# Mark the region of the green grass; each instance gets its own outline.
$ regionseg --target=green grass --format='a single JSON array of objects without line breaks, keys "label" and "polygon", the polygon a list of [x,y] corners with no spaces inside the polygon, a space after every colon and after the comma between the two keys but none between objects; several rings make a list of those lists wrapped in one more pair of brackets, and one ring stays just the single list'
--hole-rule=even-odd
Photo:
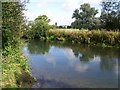
[{"label": "green grass", "polygon": [[27,58],[26,57],[21,51],[19,48],[13,48],[13,47],[9,45],[10,46],[5,47],[5,48],[2,52],[3,56],[2,54],[2,88],[18,88],[18,87],[22,88],[26,87],[30,87],[32,83],[33,83],[35,79],[32,77],[30,72],[29,69],[27,62]]},{"label": "green grass", "polygon": [[52,40],[67,41],[71,41],[73,43],[78,43],[82,44],[82,43],[86,44],[95,45],[110,46],[119,46],[120,44],[120,32],[109,31],[103,30],[93,30],[91,31],[83,29],[82,30],[74,29],[52,29],[48,31],[46,35],[47,36],[46,39],[48,40]]}]

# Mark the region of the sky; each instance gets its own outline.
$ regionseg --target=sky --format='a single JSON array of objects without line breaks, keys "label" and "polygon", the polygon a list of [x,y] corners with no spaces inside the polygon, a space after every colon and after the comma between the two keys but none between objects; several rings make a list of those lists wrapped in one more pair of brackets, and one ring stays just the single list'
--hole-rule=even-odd
[{"label": "sky", "polygon": [[80,5],[86,3],[90,3],[91,7],[96,7],[94,8],[98,9],[99,13],[95,16],[98,17],[100,14],[101,8],[100,4],[101,0],[30,0],[29,3],[26,4],[26,7],[27,11],[24,11],[25,16],[29,19],[27,20],[34,20],[36,18],[40,15],[47,15],[50,20],[51,20],[50,23],[51,25],[56,23],[57,21],[57,25],[70,25],[74,20],[73,18],[72,20],[72,15],[75,9],[80,8]]}]

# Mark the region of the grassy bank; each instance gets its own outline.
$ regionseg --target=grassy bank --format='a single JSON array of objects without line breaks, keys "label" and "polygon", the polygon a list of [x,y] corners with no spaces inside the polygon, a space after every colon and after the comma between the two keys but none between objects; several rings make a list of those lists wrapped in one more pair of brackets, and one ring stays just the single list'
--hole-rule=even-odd
[{"label": "grassy bank", "polygon": [[21,51],[20,48],[14,48],[11,46],[7,46],[2,52],[2,88],[19,88],[17,87],[21,88],[30,87],[33,82],[34,82],[34,78],[31,76],[27,62],[27,60],[25,56]]},{"label": "grassy bank", "polygon": [[78,43],[82,44],[80,43],[94,45],[111,46],[119,46],[120,44],[120,32],[114,31],[116,32],[112,31],[98,30],[94,30],[90,31],[86,30],[70,29],[53,29],[49,30],[46,34],[46,39],[48,40],[52,40],[67,41],[71,41],[73,43]]}]

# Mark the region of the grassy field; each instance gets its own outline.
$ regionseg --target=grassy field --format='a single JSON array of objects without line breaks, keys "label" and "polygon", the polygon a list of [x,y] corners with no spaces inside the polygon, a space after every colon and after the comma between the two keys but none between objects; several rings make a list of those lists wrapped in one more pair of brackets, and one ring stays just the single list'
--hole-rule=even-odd
[{"label": "grassy field", "polygon": [[83,29],[80,30],[76,29],[52,29],[48,31],[46,35],[47,40],[52,40],[67,41],[71,41],[73,43],[78,43],[83,44],[81,43],[95,45],[100,44],[104,46],[119,46],[120,44],[120,32],[114,31],[98,30],[93,30],[91,31]]}]

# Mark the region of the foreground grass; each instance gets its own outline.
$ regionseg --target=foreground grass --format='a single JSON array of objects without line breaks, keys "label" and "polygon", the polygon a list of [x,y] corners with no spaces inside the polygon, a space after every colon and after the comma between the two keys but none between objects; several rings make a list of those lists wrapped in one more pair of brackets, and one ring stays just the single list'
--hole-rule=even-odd
[{"label": "foreground grass", "polygon": [[5,50],[2,51],[2,55],[3,53],[2,58],[2,88],[14,88],[23,87],[21,88],[25,87],[23,88],[27,87],[30,87],[33,82],[34,82],[34,78],[31,75],[29,71],[29,67],[28,66],[26,57],[21,52],[19,48],[14,48],[10,46],[5,47]]},{"label": "foreground grass", "polygon": [[81,43],[93,45],[99,45],[99,44],[103,46],[119,46],[120,44],[120,32],[114,31],[116,32],[112,31],[98,30],[92,30],[92,31],[81,29],[83,30],[73,29],[52,29],[48,31],[46,37],[47,35],[46,39],[48,40],[52,40],[67,41],[71,41],[73,43]]}]

